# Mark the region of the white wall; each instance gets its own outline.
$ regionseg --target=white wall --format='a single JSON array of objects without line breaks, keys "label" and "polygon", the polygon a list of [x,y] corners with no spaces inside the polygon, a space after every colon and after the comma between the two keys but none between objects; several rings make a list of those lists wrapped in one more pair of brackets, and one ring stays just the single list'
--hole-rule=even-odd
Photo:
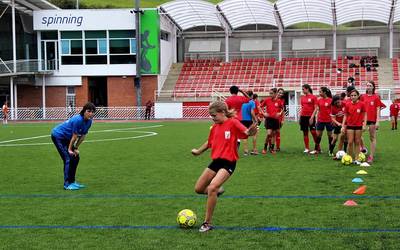
[{"label": "white wall", "polygon": [[34,30],[63,30],[65,31],[70,30],[74,31],[79,30],[114,30],[135,29],[135,14],[129,12],[133,9],[95,9],[91,10],[85,9],[83,10],[69,9],[67,10],[42,10],[33,12],[33,20]]},{"label": "white wall", "polygon": [[183,103],[155,103],[155,119],[178,119],[183,118]]},{"label": "white wall", "polygon": [[317,49],[325,49],[325,38],[302,38],[298,39],[296,38],[292,40],[292,50],[298,50]]},{"label": "white wall", "polygon": [[[45,85],[48,86],[81,86],[82,84],[82,80],[81,76],[57,76],[49,75],[45,77]],[[35,85],[38,86],[42,86],[42,82],[43,78],[41,77],[36,77]]]},{"label": "white wall", "polygon": [[130,76],[134,76],[136,73],[136,68],[135,64],[113,64],[109,65],[59,65],[59,71],[54,72],[54,76],[79,76],[83,75],[88,76],[119,76],[123,75]]},{"label": "white wall", "polygon": [[255,39],[248,40],[250,39],[244,39],[240,41],[240,51],[264,51],[268,50],[268,51],[272,50],[272,39],[263,39],[259,40]]},{"label": "white wall", "polygon": [[176,30],[175,25],[170,22],[164,15],[160,15],[160,29],[169,33],[169,41],[160,40],[160,75],[158,79],[158,89],[161,90],[168,74],[172,64],[178,62],[176,57],[177,53],[176,42]]},{"label": "white wall", "polygon": [[358,36],[356,37],[347,37],[346,40],[346,48],[380,48],[380,37],[378,36]]}]

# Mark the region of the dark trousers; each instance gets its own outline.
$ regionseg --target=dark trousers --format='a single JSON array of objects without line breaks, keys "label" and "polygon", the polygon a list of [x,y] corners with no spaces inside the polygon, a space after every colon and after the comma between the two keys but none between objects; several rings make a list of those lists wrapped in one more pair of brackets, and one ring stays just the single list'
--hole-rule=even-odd
[{"label": "dark trousers", "polygon": [[146,108],[145,111],[145,120],[150,120],[151,116],[151,108]]},{"label": "dark trousers", "polygon": [[75,177],[77,168],[79,161],[79,155],[77,156],[70,155],[68,152],[68,147],[70,142],[69,140],[65,140],[59,139],[57,138],[52,135],[51,137],[53,142],[56,147],[59,154],[63,161],[64,165],[64,186],[67,186],[72,183],[75,182]]}]

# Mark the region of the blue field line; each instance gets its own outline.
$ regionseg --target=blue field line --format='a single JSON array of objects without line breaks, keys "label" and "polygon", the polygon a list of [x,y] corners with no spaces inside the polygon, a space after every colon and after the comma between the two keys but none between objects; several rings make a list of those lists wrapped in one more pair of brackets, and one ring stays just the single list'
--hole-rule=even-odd
[{"label": "blue field line", "polygon": [[[80,199],[146,199],[188,199],[186,198],[195,199],[202,199],[206,197],[205,195],[195,195],[173,194],[72,194],[67,194],[0,194],[0,199],[33,199],[37,198],[60,199],[69,199],[73,198]],[[400,196],[394,195],[383,196],[351,195],[346,195],[342,196],[338,195],[226,195],[218,198],[221,199],[286,199],[376,199],[395,200],[399,200]]]},{"label": "blue field line", "polygon": [[[333,228],[311,227],[248,227],[220,226],[216,226],[215,229],[217,230],[240,231],[261,231],[270,232],[293,231],[323,231],[328,232],[351,233],[400,233],[400,229],[391,229],[369,228]],[[160,225],[150,226],[141,226],[119,225],[75,225],[33,225],[0,225],[0,229],[127,229],[131,230],[140,229],[144,230],[161,229],[172,229],[177,230],[181,228],[174,226],[164,226]],[[190,230],[198,230],[194,228]]]}]

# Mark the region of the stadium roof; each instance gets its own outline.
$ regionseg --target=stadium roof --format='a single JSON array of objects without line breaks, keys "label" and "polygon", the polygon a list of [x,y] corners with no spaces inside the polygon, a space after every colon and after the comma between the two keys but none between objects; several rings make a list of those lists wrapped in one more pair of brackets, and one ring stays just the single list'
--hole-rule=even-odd
[{"label": "stadium roof", "polygon": [[[56,9],[60,9],[60,8],[47,1],[43,0],[15,0],[15,8],[19,11],[29,14],[32,14],[32,11],[37,10]],[[11,0],[0,0],[0,3],[5,3],[3,4],[11,5]]]},{"label": "stadium roof", "polygon": [[215,5],[203,0],[177,0],[160,5],[160,9],[174,21],[181,30],[185,30],[199,26],[216,26],[224,28],[220,21],[222,16],[231,29],[234,29],[251,24],[265,24],[273,26],[286,28],[295,24],[309,22],[316,22],[334,26],[356,21],[374,21],[386,24],[390,24],[391,16],[394,22],[400,21],[400,0],[279,0],[275,3],[265,0],[225,0]]},{"label": "stadium roof", "polygon": [[222,27],[222,26],[217,16],[217,12],[215,6],[208,2],[200,0],[177,0],[170,2],[166,3],[160,6],[161,10],[172,18],[177,25],[180,29],[185,30],[195,27],[202,26],[215,26]]},{"label": "stadium roof", "polygon": [[278,26],[277,25],[274,14],[274,8],[273,4],[267,1],[263,0],[254,0],[250,1],[242,0],[225,0],[217,5],[217,9],[224,15],[231,26],[234,29],[247,25],[252,24],[265,24],[274,26]]}]

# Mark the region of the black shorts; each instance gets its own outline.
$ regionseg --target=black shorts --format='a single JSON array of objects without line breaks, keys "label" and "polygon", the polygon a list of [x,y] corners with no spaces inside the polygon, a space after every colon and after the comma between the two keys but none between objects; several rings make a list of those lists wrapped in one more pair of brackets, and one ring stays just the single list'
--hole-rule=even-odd
[{"label": "black shorts", "polygon": [[217,158],[219,159],[215,159],[209,164],[208,168],[212,170],[217,173],[221,168],[226,169],[229,173],[231,175],[234,173],[236,165],[236,161],[229,161],[225,159]]},{"label": "black shorts", "polygon": [[362,126],[347,126],[347,130],[362,130]]},{"label": "black shorts", "polygon": [[331,122],[319,122],[316,124],[316,128],[318,131],[322,131],[326,128],[327,131],[330,132],[333,130],[333,126]]},{"label": "black shorts", "polygon": [[274,130],[278,130],[280,127],[280,123],[278,119],[271,118],[267,117],[265,121],[265,127],[268,131],[268,129]]},{"label": "black shorts", "polygon": [[316,130],[315,123],[315,118],[312,124],[309,124],[309,121],[311,117],[309,116],[301,116],[300,119],[300,130],[304,131],[315,130]]},{"label": "black shorts", "polygon": [[366,125],[375,125],[376,123],[377,122],[371,121],[367,121]]},{"label": "black shorts", "polygon": [[334,134],[340,134],[341,132],[342,126],[334,126]]},{"label": "black shorts", "polygon": [[254,123],[250,120],[251,121],[245,120],[241,120],[241,123],[247,128],[248,128]]}]

